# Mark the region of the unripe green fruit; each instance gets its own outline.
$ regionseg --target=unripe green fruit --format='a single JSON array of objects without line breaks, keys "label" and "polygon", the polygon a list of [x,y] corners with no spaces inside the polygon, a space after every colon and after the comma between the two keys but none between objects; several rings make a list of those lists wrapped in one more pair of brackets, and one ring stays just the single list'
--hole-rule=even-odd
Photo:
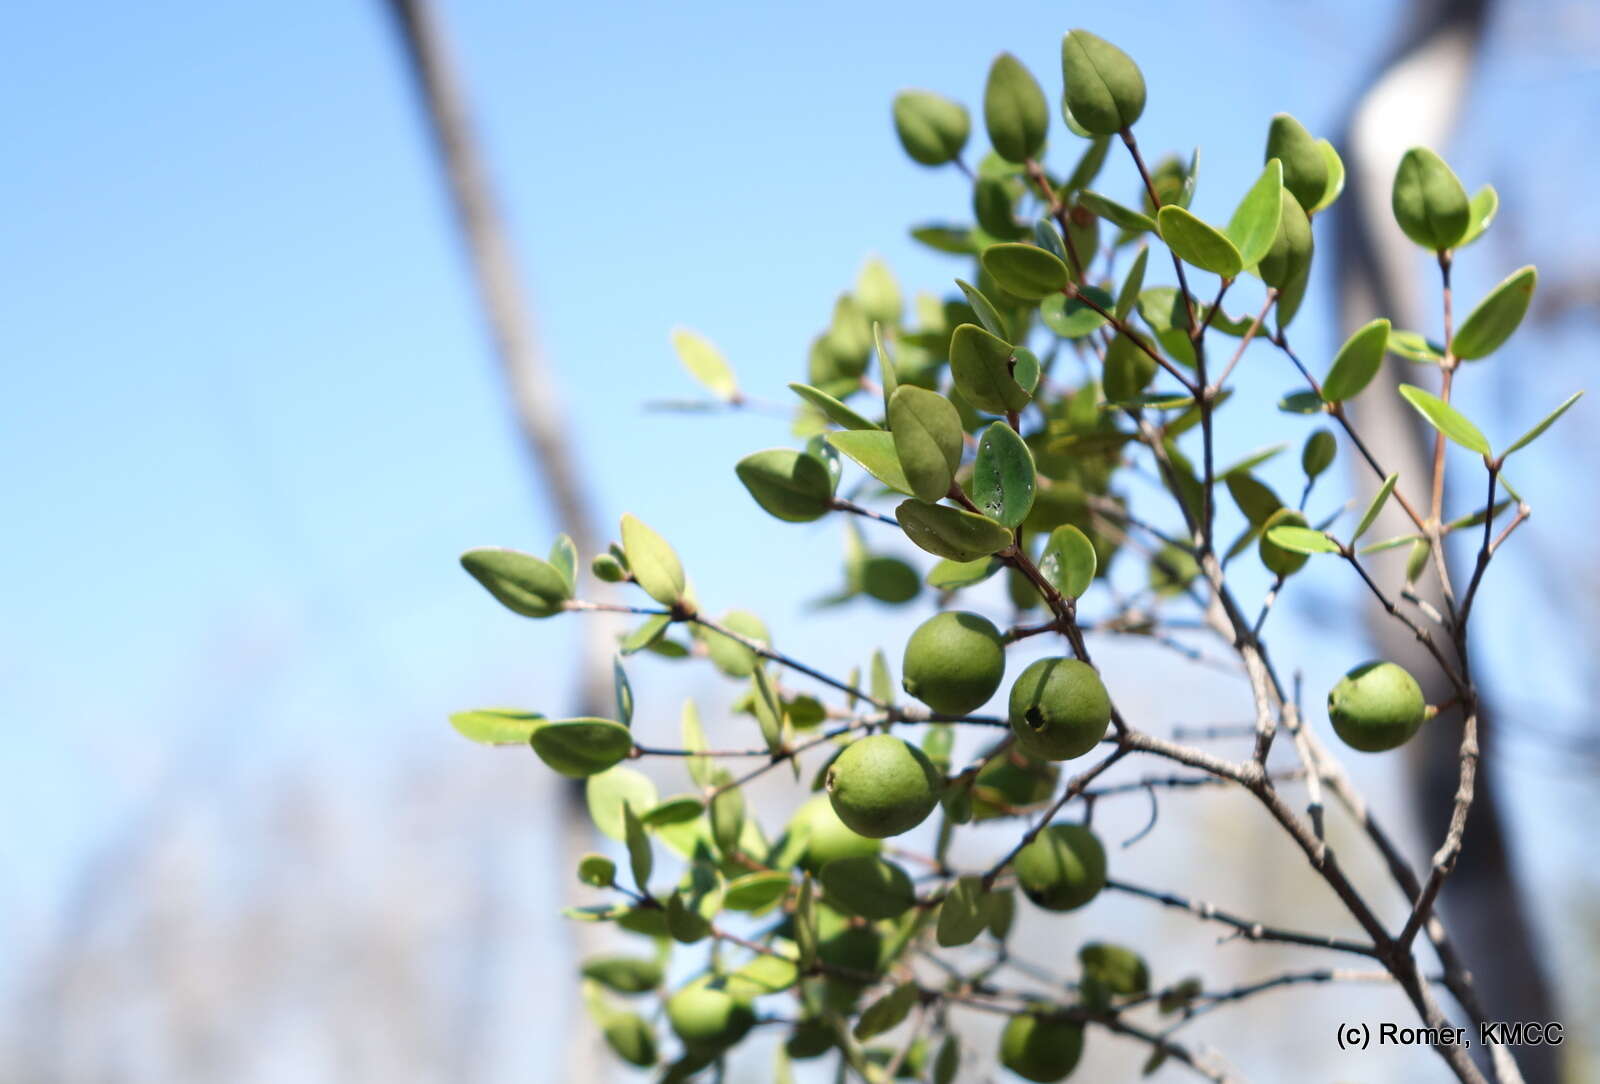
[{"label": "unripe green fruit", "polygon": [[1089,829],[1080,825],[1065,823],[1049,826],[1019,852],[1012,864],[1020,887],[1032,902],[1049,911],[1068,911],[1083,906],[1095,897],[1106,884],[1107,868],[1105,851],[1099,841]]},{"label": "unripe green fruit", "polygon": [[979,771],[974,782],[972,797],[973,820],[982,820],[1000,816],[1013,809],[1035,805],[1048,800],[1054,792],[1059,773],[1055,765],[1013,747],[988,761]]},{"label": "unripe green fruit", "polygon": [[828,769],[824,783],[833,809],[845,826],[862,836],[877,839],[903,834],[920,824],[937,804],[943,785],[942,777],[923,752],[892,735],[880,734],[856,740],[846,748]]},{"label": "unripe green fruit", "polygon": [[878,855],[882,845],[877,839],[869,839],[852,831],[838,818],[827,795],[817,795],[802,805],[791,822],[790,831],[808,831],[807,841],[799,860],[801,867],[813,873],[818,873],[825,864],[836,859],[852,857],[868,857]]},{"label": "unripe green fruit", "polygon": [[1427,707],[1420,685],[1405,669],[1391,662],[1367,662],[1349,671],[1328,694],[1328,712],[1335,731],[1346,744],[1360,752],[1381,752],[1396,748],[1414,736],[1426,717]]},{"label": "unripe green fruit", "polygon": [[712,976],[704,976],[680,988],[666,1002],[666,1013],[671,1027],[691,1053],[704,1054],[722,1050],[741,1040],[755,1022],[755,1013],[750,1005],[725,991],[712,986]]},{"label": "unripe green fruit", "polygon": [[903,660],[903,688],[936,712],[956,716],[966,715],[985,704],[998,688],[1005,672],[1004,641],[995,626],[981,615],[949,610],[936,615],[919,626],[907,642]]},{"label": "unripe green fruit", "polygon": [[1000,1044],[1000,1061],[1006,1068],[1027,1080],[1044,1084],[1065,1079],[1075,1068],[1081,1057],[1083,1045],[1083,1028],[1080,1023],[1027,1013],[1012,1016],[1002,1034]]},{"label": "unripe green fruit", "polygon": [[1300,570],[1310,558],[1308,554],[1285,549],[1270,540],[1267,534],[1274,528],[1280,526],[1308,527],[1308,522],[1302,514],[1292,509],[1284,508],[1274,513],[1264,522],[1259,547],[1259,555],[1264,565],[1277,576],[1288,576]]},{"label": "unripe green fruit", "polygon": [[1056,658],[1038,660],[1025,669],[1012,686],[1009,702],[1010,725],[1024,751],[1044,759],[1061,760],[1073,759],[1091,750],[1103,737],[1111,715],[1110,699],[1098,674],[1087,664],[1074,659]]}]

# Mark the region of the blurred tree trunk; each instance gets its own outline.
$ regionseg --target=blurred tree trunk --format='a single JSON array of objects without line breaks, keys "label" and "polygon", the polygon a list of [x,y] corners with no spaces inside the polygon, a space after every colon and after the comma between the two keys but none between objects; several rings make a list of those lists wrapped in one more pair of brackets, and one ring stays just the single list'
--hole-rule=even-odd
[{"label": "blurred tree trunk", "polygon": [[[1341,324],[1346,333],[1380,315],[1393,317],[1397,327],[1426,330],[1439,324],[1431,312],[1438,291],[1418,290],[1419,253],[1390,220],[1389,193],[1394,168],[1406,148],[1414,145],[1443,146],[1450,134],[1476,58],[1488,12],[1488,0],[1412,0],[1408,30],[1352,109],[1341,148],[1350,175],[1338,218],[1337,270]],[[1504,827],[1496,773],[1493,697],[1487,695],[1479,720],[1483,763],[1459,861],[1442,894],[1441,908],[1491,1020],[1554,1020],[1549,992],[1518,887]],[[1416,377],[1391,356],[1372,391],[1355,403],[1356,422],[1378,461],[1417,491],[1431,475],[1433,434],[1396,393],[1399,382]],[[1427,726],[1408,747],[1405,765],[1418,818],[1429,853],[1444,837],[1457,783],[1461,720],[1450,717]],[[1397,661],[1418,676],[1432,704],[1452,695],[1430,657],[1409,633],[1374,604],[1368,610],[1370,631],[1383,657]],[[1558,1058],[1549,1047],[1521,1047],[1515,1053],[1529,1084],[1555,1084]],[[1399,583],[1407,549],[1402,547],[1375,558],[1380,583]],[[1405,533],[1411,526],[1391,503],[1374,538]],[[1365,463],[1351,458],[1359,492],[1370,497],[1378,484]],[[1436,578],[1429,574],[1417,586],[1417,592],[1442,609]]]}]

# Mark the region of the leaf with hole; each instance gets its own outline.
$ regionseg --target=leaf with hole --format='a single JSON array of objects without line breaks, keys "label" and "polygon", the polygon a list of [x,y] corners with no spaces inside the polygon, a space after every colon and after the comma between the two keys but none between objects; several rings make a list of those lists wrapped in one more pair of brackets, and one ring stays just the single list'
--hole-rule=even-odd
[{"label": "leaf with hole", "polygon": [[1012,370],[1017,351],[1008,343],[974,324],[962,324],[955,329],[950,342],[950,367],[957,388],[973,407],[994,414],[1003,414],[1020,410],[1030,402],[1029,393],[1019,384]]}]

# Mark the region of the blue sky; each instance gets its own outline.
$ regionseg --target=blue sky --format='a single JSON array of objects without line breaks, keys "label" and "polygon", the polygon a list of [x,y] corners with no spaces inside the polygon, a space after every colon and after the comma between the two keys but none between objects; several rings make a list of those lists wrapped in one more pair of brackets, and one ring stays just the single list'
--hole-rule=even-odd
[{"label": "blue sky", "polygon": [[[545,548],[553,530],[528,484],[393,40],[377,4],[28,5],[4,16],[12,51],[0,107],[8,142],[0,322],[0,485],[10,512],[0,534],[0,706],[11,746],[0,762],[0,868],[8,873],[0,924],[42,921],[80,856],[183,765],[314,762],[362,775],[405,755],[462,756],[443,714],[468,704],[559,697],[571,657],[565,634],[500,614],[457,569],[455,554],[476,543]],[[608,523],[631,510],[675,541],[706,599],[763,610],[792,645],[891,642],[898,619],[856,610],[801,627],[802,603],[829,584],[797,586],[781,569],[838,545],[837,527],[785,528],[754,510],[730,471],[739,455],[786,439],[770,418],[646,414],[642,401],[693,393],[667,347],[668,328],[687,323],[718,341],[752,390],[777,400],[802,370],[805,345],[869,251],[885,256],[908,288],[943,290],[958,268],[912,246],[905,224],[964,213],[964,183],[905,161],[888,127],[888,100],[901,86],[922,85],[977,104],[990,56],[1015,50],[1055,93],[1059,34],[1090,14],[1033,2],[978,16],[971,5],[506,5],[479,0],[443,5],[585,466]],[[1255,174],[1268,115],[1286,109],[1323,135],[1381,47],[1392,4],[1256,2],[1218,14],[1202,5],[1109,5],[1093,13],[1093,29],[1134,49],[1152,83],[1140,140],[1150,149],[1206,147],[1197,211],[1222,219]],[[1599,96],[1581,13],[1552,2],[1503,15],[1509,52],[1486,69],[1504,93],[1485,99],[1463,146],[1464,173],[1527,194],[1517,239],[1536,249],[1597,232],[1593,209],[1547,213],[1548,179],[1519,170],[1501,146],[1537,105],[1593,117]],[[1564,395],[1572,369],[1522,399],[1497,384],[1467,395],[1507,402],[1521,421],[1490,427],[1501,439]],[[1308,305],[1295,338],[1319,359],[1334,345],[1326,306]],[[1541,152],[1557,173],[1594,168],[1593,151],[1553,137]],[[1479,291],[1527,258],[1485,246],[1485,262],[1461,273]],[[1537,699],[1570,711],[1577,689],[1553,671]],[[1274,437],[1256,431],[1224,435],[1225,459]],[[1539,22],[1548,11],[1579,19],[1576,45]],[[1245,384],[1264,395],[1291,386],[1281,369]],[[1501,632],[1524,638],[1509,604]]]}]

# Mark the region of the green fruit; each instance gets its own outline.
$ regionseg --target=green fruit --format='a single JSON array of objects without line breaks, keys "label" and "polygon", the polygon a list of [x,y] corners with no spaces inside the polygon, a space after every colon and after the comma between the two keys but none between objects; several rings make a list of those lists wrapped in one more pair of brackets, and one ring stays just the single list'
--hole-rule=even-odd
[{"label": "green fruit", "polygon": [[1018,808],[1032,806],[1047,801],[1053,793],[1060,772],[1055,765],[1012,747],[987,762],[975,777],[972,798],[973,819],[980,820],[1001,816]]},{"label": "green fruit", "polygon": [[708,975],[695,980],[681,988],[666,1001],[666,1012],[670,1026],[691,1053],[704,1054],[722,1050],[736,1043],[748,1032],[755,1022],[755,1013],[750,1005],[723,990],[712,986],[713,978]]},{"label": "green fruit", "polygon": [[1012,1016],[1002,1034],[1000,1044],[1000,1060],[1005,1067],[1027,1080],[1042,1083],[1063,1080],[1073,1071],[1081,1057],[1083,1044],[1083,1026],[1077,1022],[1027,1013]]},{"label": "green fruit", "polygon": [[852,831],[839,819],[826,795],[818,795],[802,805],[791,822],[790,831],[808,831],[807,841],[799,860],[800,867],[817,874],[825,864],[836,859],[851,857],[876,856],[883,845],[877,840],[864,837]]},{"label": "green fruit", "polygon": [[847,747],[827,770],[825,784],[832,808],[846,827],[862,836],[877,839],[903,834],[920,824],[938,803],[944,779],[922,751],[891,735],[880,734],[856,740]]},{"label": "green fruit", "polygon": [[1259,555],[1264,565],[1277,576],[1285,577],[1299,571],[1309,559],[1308,554],[1285,549],[1270,540],[1267,534],[1274,528],[1280,526],[1309,527],[1308,522],[1302,514],[1292,509],[1283,508],[1275,512],[1264,522],[1259,546]]},{"label": "green fruit", "polygon": [[906,692],[939,713],[964,717],[987,702],[1000,685],[1005,669],[1004,641],[995,626],[981,615],[949,610],[935,615],[917,628],[907,643],[903,660],[903,686]]},{"label": "green fruit", "polygon": [[1023,751],[1048,760],[1067,760],[1083,755],[1100,742],[1111,719],[1111,703],[1101,679],[1092,667],[1078,660],[1054,658],[1038,660],[1025,669],[1012,686],[1009,702],[1009,722]]},{"label": "green fruit", "polygon": [[1358,751],[1379,752],[1393,749],[1407,742],[1418,731],[1426,716],[1426,703],[1420,686],[1405,669],[1391,662],[1367,662],[1349,671],[1331,690],[1328,697],[1328,714],[1336,732],[1345,743]]},{"label": "green fruit", "polygon": [[1081,946],[1078,955],[1086,978],[1092,976],[1112,994],[1127,996],[1144,994],[1149,988],[1149,975],[1146,963],[1136,952],[1124,946],[1100,942],[1092,942]]},{"label": "green fruit", "polygon": [[1093,833],[1084,826],[1064,823],[1049,826],[1019,852],[1013,863],[1019,886],[1032,902],[1049,911],[1068,911],[1083,906],[1095,897],[1106,884],[1107,868],[1105,851]]}]

